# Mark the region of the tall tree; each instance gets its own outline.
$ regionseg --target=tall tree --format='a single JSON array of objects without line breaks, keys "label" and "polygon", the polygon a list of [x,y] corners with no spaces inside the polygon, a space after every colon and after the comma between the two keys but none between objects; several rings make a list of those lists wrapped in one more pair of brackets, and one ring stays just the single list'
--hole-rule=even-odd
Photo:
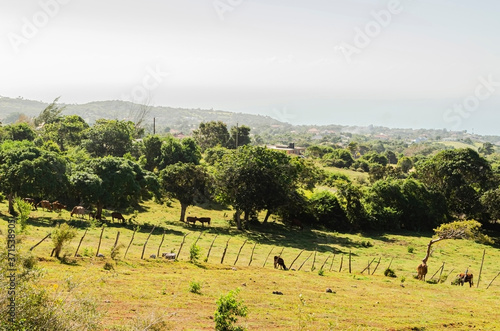
[{"label": "tall tree", "polygon": [[208,175],[203,166],[190,163],[175,163],[177,164],[170,165],[161,171],[160,176],[160,182],[163,189],[175,199],[179,200],[181,207],[180,221],[184,222],[186,212],[187,208],[195,203],[195,199],[204,196],[208,179]]},{"label": "tall tree", "polygon": [[3,139],[6,140],[22,141],[25,140],[32,141],[35,139],[36,135],[35,131],[26,123],[19,123],[15,124],[12,124],[4,127],[3,129],[5,133]]},{"label": "tall tree", "polygon": [[230,137],[226,124],[220,121],[213,121],[209,122],[201,122],[198,129],[193,131],[193,137],[196,141],[200,147],[202,152],[209,148],[212,148],[218,146],[227,147]]},{"label": "tall tree", "polygon": [[65,151],[69,147],[79,146],[85,137],[85,131],[90,127],[79,115],[68,115],[60,118],[45,125],[43,129],[44,137],[57,143],[61,151]]},{"label": "tall tree", "polygon": [[228,142],[227,145],[228,148],[235,148],[239,146],[249,145],[251,143],[250,132],[250,127],[243,125],[241,126],[233,126],[230,131],[230,137]]},{"label": "tall tree", "polygon": [[120,157],[132,150],[132,141],[135,130],[134,122],[124,121],[100,119],[87,131],[87,139],[82,142],[83,145],[91,155],[98,157],[109,156],[113,156]]},{"label": "tall tree", "polygon": [[39,126],[43,124],[49,124],[54,122],[58,120],[61,116],[61,114],[66,107],[66,106],[61,107],[57,105],[57,103],[60,97],[57,97],[56,99],[43,110],[41,112],[38,117],[35,118],[34,121],[35,126]]}]

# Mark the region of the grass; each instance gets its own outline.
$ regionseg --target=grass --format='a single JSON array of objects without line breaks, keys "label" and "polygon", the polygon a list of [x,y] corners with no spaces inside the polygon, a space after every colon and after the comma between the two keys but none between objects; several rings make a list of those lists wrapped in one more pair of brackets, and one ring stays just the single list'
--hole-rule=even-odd
[{"label": "grass", "polygon": [[[239,324],[251,330],[425,330],[474,328],[484,330],[500,329],[499,307],[500,277],[486,290],[487,285],[499,272],[500,253],[498,248],[461,240],[446,240],[434,245],[429,264],[428,280],[444,264],[443,275],[451,274],[446,282],[437,285],[415,280],[416,267],[424,256],[431,234],[399,233],[377,234],[343,234],[306,229],[302,231],[289,229],[278,222],[253,226],[241,233],[228,225],[229,211],[214,207],[210,209],[188,208],[191,215],[212,217],[211,227],[191,226],[178,222],[179,208],[175,202],[169,208],[149,202],[144,205],[137,219],[141,226],[125,259],[123,247],[117,261],[111,260],[109,256],[119,230],[119,243],[128,246],[134,228],[113,224],[106,227],[100,249],[106,258],[86,257],[72,258],[84,230],[82,222],[69,222],[79,227],[77,237],[61,252],[70,255],[65,264],[51,257],[52,244],[48,239],[33,250],[46,274],[40,285],[50,290],[68,281],[78,285],[78,290],[95,298],[105,315],[101,327],[108,330],[125,330],[137,320],[153,314],[165,319],[165,330],[213,330],[216,301],[221,295],[237,288],[242,289],[238,295],[248,308],[248,317],[239,319]],[[69,212],[56,213],[33,211],[28,222],[28,234],[19,236],[21,250],[26,251],[53,229],[55,223],[69,221]],[[165,238],[160,253],[174,251],[178,253],[184,235],[188,233],[177,262],[148,258],[152,254],[156,254],[165,229]],[[80,249],[96,253],[101,227],[89,229]],[[468,269],[474,274],[474,288],[450,285],[455,275]],[[303,249],[290,271],[273,269],[272,257],[280,253],[288,267]],[[199,263],[189,263],[190,246],[196,241],[201,250]],[[0,229],[5,235],[7,226],[6,205],[0,203]],[[144,255],[145,259],[141,260],[143,246],[153,225],[157,227],[149,239]],[[483,251],[485,256],[480,285],[476,288]],[[383,272],[389,266],[397,274],[395,278],[384,277]],[[200,284],[200,294],[190,291],[192,283]],[[210,246],[217,235],[207,262],[203,262]],[[373,260],[369,273],[361,271]],[[228,241],[228,248],[222,265],[221,258]],[[322,277],[318,272],[327,258]],[[380,257],[380,264],[375,272],[371,275]],[[106,262],[115,267],[105,270]],[[349,273],[349,252],[351,256],[351,273]],[[255,251],[250,265],[250,256],[255,245]],[[234,266],[240,247],[241,254]],[[284,295],[275,295],[276,290]]]}]

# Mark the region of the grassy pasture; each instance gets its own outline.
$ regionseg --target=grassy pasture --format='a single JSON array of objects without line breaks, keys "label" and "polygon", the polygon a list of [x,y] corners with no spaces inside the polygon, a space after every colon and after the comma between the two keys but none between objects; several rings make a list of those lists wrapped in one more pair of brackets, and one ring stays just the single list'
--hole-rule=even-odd
[{"label": "grassy pasture", "polygon": [[[416,267],[424,256],[431,234],[400,233],[354,234],[334,233],[308,229],[290,229],[275,221],[267,225],[254,224],[242,233],[227,225],[230,211],[208,206],[188,208],[190,215],[212,217],[212,226],[188,225],[178,222],[179,208],[177,202],[166,208],[149,202],[143,205],[136,221],[141,224],[125,260],[123,256],[133,234],[132,226],[111,223],[105,228],[100,250],[106,258],[95,258],[101,227],[90,227],[80,247],[81,258],[70,258],[64,263],[50,257],[52,246],[48,239],[33,250],[47,274],[40,285],[54,292],[64,292],[68,284],[77,285],[75,292],[93,297],[105,314],[102,325],[105,330],[130,330],[136,321],[161,316],[166,320],[166,330],[213,330],[215,302],[219,296],[237,288],[241,289],[239,296],[248,307],[248,317],[240,319],[240,324],[250,330],[410,330],[468,329],[489,330],[500,329],[500,277],[486,290],[487,285],[500,271],[500,252],[497,247],[487,246],[462,240],[446,240],[434,245],[429,264],[428,280],[444,264],[443,276],[451,274],[444,283],[434,284],[415,280]],[[78,228],[78,236],[62,251],[72,257],[89,221],[69,220],[69,211],[57,212],[32,211],[27,234],[18,236],[20,249],[25,252],[48,233],[57,222],[68,222]],[[165,229],[165,239],[159,252],[178,252],[183,238],[187,234],[178,262],[149,258],[151,254],[156,254]],[[450,285],[452,279],[467,268],[474,274],[474,288]],[[272,257],[281,252],[287,266],[300,254],[290,271],[273,269]],[[195,264],[189,262],[189,248],[195,240],[202,250],[200,261]],[[120,250],[120,260],[114,262],[108,256],[120,230],[119,243],[125,245]],[[6,205],[0,203],[0,228],[4,234],[7,227]],[[201,294],[190,293],[189,288],[191,281],[201,284]],[[141,257],[144,244],[153,225],[157,226],[148,242],[143,261]],[[380,257],[380,264],[374,274],[361,271],[375,259],[370,268],[371,273]],[[476,288],[483,252],[486,252],[480,284]],[[384,271],[390,263],[396,278],[384,277]],[[216,235],[208,262],[203,261]],[[113,263],[114,270],[103,269],[106,262]],[[223,264],[221,259],[227,243],[228,247]],[[245,244],[235,265],[237,255],[246,239]],[[317,273],[323,264],[324,276]],[[351,253],[351,273],[349,273],[349,253]],[[251,253],[255,246],[253,259],[249,267]],[[272,291],[280,291],[284,295],[275,295]]]}]

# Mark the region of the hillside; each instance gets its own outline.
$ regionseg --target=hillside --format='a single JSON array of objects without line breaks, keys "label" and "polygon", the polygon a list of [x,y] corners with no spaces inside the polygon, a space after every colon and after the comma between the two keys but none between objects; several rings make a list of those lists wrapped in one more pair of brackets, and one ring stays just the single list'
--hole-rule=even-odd
[{"label": "hillside", "polygon": [[[346,136],[359,135],[382,141],[401,140],[410,142],[441,141],[460,141],[489,142],[500,145],[500,136],[483,136],[462,131],[449,131],[444,129],[394,128],[375,126],[342,125],[333,123],[324,123],[316,125],[298,125],[281,122],[268,116],[229,112],[220,110],[188,109],[159,106],[150,106],[144,121],[144,126],[148,132],[153,132],[153,120],[155,124],[156,133],[172,132],[188,134],[202,122],[213,121],[223,121],[229,128],[237,124],[249,126],[253,135],[280,136],[281,143],[289,143],[291,139],[300,135],[306,135],[310,141],[319,141],[328,136],[337,136],[339,141]],[[64,115],[76,114],[84,118],[87,123],[92,124],[99,118],[127,120],[134,121],[137,115],[146,108],[130,102],[116,100],[112,101],[97,101],[84,104],[59,104],[65,106]],[[49,104],[41,102],[16,98],[0,97],[0,122],[7,124],[15,122],[21,114],[31,117],[37,116]]]}]

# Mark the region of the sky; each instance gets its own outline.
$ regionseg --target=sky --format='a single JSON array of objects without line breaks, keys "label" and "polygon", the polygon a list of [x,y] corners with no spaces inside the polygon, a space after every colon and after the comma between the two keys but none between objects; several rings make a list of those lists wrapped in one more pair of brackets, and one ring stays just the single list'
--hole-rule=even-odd
[{"label": "sky", "polygon": [[0,96],[50,102],[59,96],[62,103],[82,103],[105,100],[123,100],[156,106],[210,109],[266,115],[291,124],[312,124],[373,125],[397,128],[426,128],[460,130],[482,134],[500,135],[497,124],[500,117],[500,1],[488,0],[203,0],[48,0],[28,1],[0,0]]}]

